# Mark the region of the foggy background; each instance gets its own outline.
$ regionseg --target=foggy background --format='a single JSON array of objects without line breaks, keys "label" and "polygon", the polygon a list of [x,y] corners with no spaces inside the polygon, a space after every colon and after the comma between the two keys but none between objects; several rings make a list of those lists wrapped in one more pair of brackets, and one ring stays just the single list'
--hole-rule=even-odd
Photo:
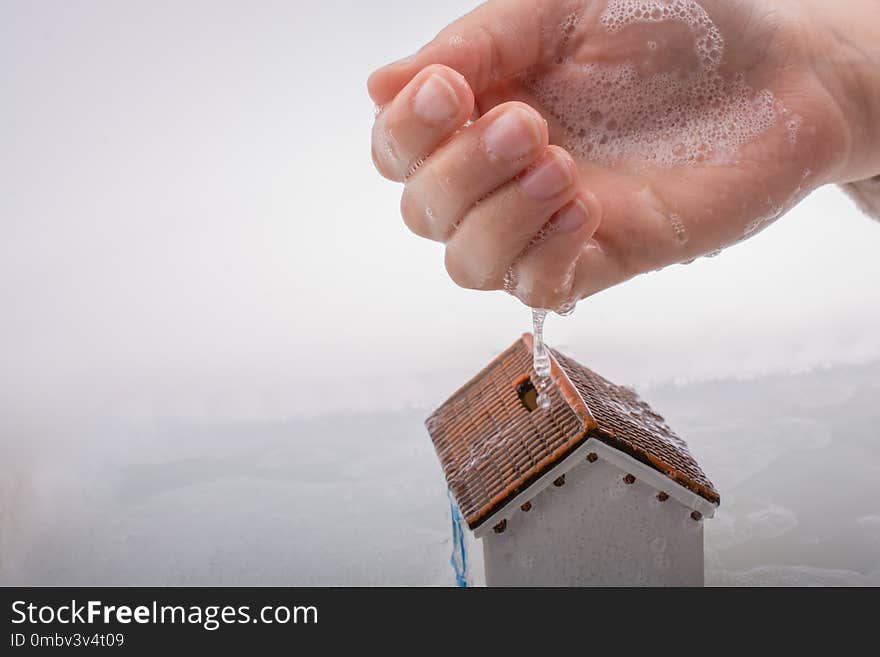
[{"label": "foggy background", "polygon": [[[416,49],[475,2],[297,2],[0,0],[0,309],[0,584],[451,584],[445,487],[421,419],[464,381],[529,327],[528,311],[509,296],[460,290],[445,277],[441,246],[409,235],[397,213],[400,188],[374,173],[368,148],[373,109],[364,86],[371,70]],[[824,187],[759,236],[714,258],[644,276],[582,303],[573,317],[548,319],[547,340],[618,383],[636,385],[687,441],[723,495],[721,511],[706,527],[708,583],[880,583],[880,456],[876,450],[880,372],[880,224],[867,220],[838,189]]]}]

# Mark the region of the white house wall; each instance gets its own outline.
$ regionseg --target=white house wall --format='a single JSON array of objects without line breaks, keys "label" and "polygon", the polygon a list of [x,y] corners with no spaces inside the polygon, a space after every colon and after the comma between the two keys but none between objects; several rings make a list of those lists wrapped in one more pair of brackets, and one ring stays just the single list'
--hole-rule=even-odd
[{"label": "white house wall", "polygon": [[563,487],[550,486],[531,498],[531,511],[525,512],[518,509],[509,514],[505,531],[499,534],[490,531],[483,539],[486,585],[493,586],[703,586],[703,523],[691,517],[692,510],[672,497],[661,503],[657,498],[658,490],[638,479],[631,485],[623,481],[626,472],[603,458],[593,463],[584,462],[567,472]]},{"label": "white house wall", "polygon": [[478,587],[482,587],[486,586],[484,554],[480,539],[476,538],[472,532],[465,530],[464,537],[468,561],[467,578],[468,582],[468,586]]}]

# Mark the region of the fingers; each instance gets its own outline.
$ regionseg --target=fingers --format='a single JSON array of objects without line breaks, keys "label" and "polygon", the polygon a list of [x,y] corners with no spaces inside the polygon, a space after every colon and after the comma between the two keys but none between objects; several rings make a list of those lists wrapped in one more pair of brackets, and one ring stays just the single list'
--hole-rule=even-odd
[{"label": "fingers", "polygon": [[524,103],[510,102],[495,108],[467,129],[461,132],[435,152],[408,180],[401,201],[401,212],[408,227],[418,235],[439,241],[447,241],[468,211],[479,201],[523,171],[539,157],[548,143],[547,125],[539,113]]},{"label": "fingers", "polygon": [[595,195],[589,192],[580,192],[571,202],[556,213],[544,229],[542,234],[511,267],[508,277],[508,291],[531,307],[559,310],[576,300],[577,291],[574,286],[576,278],[578,259],[601,221],[601,207]]},{"label": "fingers", "polygon": [[394,100],[378,115],[373,127],[372,140],[372,151],[374,163],[381,174],[391,180],[402,181],[428,155],[466,122],[473,111],[474,99],[469,86],[461,75],[450,69],[439,65],[428,67],[419,73]]},{"label": "fingers", "polygon": [[451,278],[462,287],[487,290],[503,288],[505,275],[511,264],[526,248],[535,236],[557,211],[574,198],[579,175],[571,156],[562,147],[548,146],[535,164],[512,182],[493,193],[471,209],[447,244],[446,267]]},{"label": "fingers", "polygon": [[387,103],[424,67],[431,64],[444,64],[462,73],[476,94],[480,94],[494,81],[516,74],[537,62],[540,50],[541,18],[537,2],[533,0],[491,0],[448,26],[433,40],[414,55],[379,69],[368,80],[368,89],[371,97],[379,106]]}]

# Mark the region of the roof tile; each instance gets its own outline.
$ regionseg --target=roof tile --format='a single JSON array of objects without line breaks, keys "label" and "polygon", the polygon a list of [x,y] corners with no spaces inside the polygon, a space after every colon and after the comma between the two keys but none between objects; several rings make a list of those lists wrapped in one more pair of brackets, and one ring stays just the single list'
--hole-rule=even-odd
[{"label": "roof tile", "polygon": [[516,386],[533,375],[530,335],[526,335],[511,346],[446,401],[425,421],[445,474],[450,491],[470,528],[474,528],[550,469],[589,437],[594,437],[642,461],[713,503],[719,503],[719,495],[689,451],[685,442],[631,389],[615,385],[558,351],[550,349],[557,384],[550,389],[552,405],[547,411],[529,411],[520,399]]}]

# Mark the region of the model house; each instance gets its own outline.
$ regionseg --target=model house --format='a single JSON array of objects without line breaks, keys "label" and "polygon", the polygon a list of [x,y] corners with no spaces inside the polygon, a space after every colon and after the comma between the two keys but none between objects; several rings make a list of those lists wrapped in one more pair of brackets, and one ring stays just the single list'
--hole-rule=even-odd
[{"label": "model house", "polygon": [[426,421],[452,497],[463,522],[482,543],[482,555],[474,554],[472,580],[492,586],[633,586],[644,585],[701,586],[703,582],[703,520],[712,516],[721,498],[684,443],[633,390],[616,385],[551,348],[552,406],[545,411],[537,407],[532,364],[532,337],[527,333],[442,404]]}]

